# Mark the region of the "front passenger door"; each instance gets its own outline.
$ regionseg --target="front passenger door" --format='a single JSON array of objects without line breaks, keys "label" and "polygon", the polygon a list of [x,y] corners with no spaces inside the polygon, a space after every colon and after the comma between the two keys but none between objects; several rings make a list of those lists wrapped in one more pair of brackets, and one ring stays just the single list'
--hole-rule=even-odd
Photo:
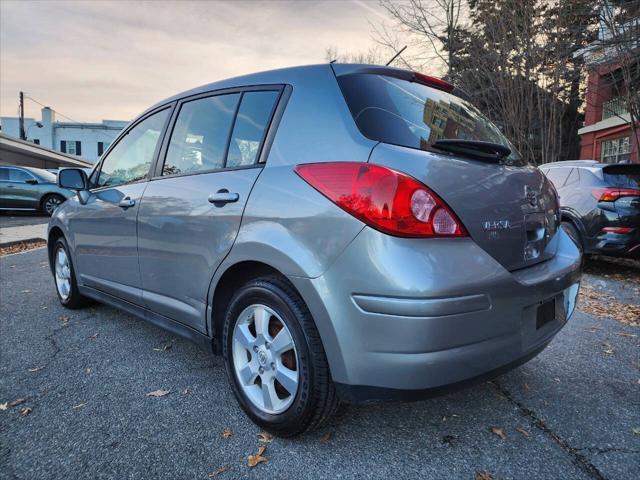
[{"label": "front passenger door", "polygon": [[90,196],[86,204],[80,204],[69,213],[69,224],[73,237],[78,275],[82,284],[137,304],[141,303],[141,285],[138,258],[136,222],[142,195],[147,185],[149,172],[157,154],[162,134],[170,115],[171,108],[165,108],[142,119],[118,139],[117,143],[103,159],[101,165],[92,176],[93,183]]}]

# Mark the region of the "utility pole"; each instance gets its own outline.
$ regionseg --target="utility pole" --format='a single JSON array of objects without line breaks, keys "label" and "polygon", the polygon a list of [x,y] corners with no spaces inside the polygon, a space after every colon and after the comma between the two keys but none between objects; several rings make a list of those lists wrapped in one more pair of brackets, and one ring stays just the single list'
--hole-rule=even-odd
[{"label": "utility pole", "polygon": [[20,139],[22,140],[26,140],[26,135],[24,127],[24,93],[20,90],[19,97],[19,131]]}]

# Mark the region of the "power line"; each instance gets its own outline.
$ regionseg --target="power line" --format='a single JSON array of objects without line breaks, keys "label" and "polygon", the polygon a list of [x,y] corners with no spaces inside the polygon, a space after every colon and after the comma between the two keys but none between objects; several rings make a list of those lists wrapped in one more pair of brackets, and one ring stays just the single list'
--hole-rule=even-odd
[{"label": "power line", "polygon": [[[80,122],[65,115],[58,111],[54,109],[50,109],[54,112],[61,117],[75,123],[81,124],[83,122]],[[30,96],[25,94],[25,98],[26,98],[45,108],[51,108],[46,105],[45,105],[34,98]],[[103,131],[99,131],[98,133],[103,135],[111,139],[112,140],[113,140],[117,137],[115,135],[111,135]]]}]

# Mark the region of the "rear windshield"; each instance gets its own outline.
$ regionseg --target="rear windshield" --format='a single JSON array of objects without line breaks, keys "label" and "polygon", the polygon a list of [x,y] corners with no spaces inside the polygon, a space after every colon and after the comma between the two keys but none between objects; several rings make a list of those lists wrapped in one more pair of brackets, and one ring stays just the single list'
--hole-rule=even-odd
[{"label": "rear windshield", "polygon": [[450,139],[477,140],[501,144],[509,147],[512,152],[507,159],[509,164],[522,165],[523,161],[518,153],[496,126],[485,117],[470,103],[454,95],[414,82],[393,77],[373,74],[349,74],[338,77],[338,82],[358,127],[365,136],[377,141],[419,149],[442,152],[432,147],[437,140]]},{"label": "rear windshield", "polygon": [[640,189],[640,166],[634,165],[611,165],[603,168],[603,174],[604,180],[608,186],[623,188],[627,188]]}]

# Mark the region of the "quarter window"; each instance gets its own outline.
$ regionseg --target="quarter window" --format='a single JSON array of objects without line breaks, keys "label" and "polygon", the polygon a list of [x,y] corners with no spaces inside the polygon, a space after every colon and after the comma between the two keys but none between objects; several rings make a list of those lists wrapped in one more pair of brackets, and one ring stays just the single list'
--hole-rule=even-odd
[{"label": "quarter window", "polygon": [[228,94],[209,97],[190,101],[182,105],[172,133],[163,168],[163,175],[182,174],[224,168],[227,144],[240,94]]},{"label": "quarter window", "polygon": [[10,178],[9,177],[8,169],[4,168],[0,168],[0,181],[6,181]]},{"label": "quarter window", "polygon": [[136,125],[123,136],[105,158],[102,164],[97,184],[98,187],[109,186],[115,186],[144,179],[148,174],[160,136],[171,109],[165,109],[148,117]]},{"label": "quarter window", "polygon": [[229,147],[226,166],[231,167],[247,166],[256,163],[261,144],[276,101],[279,94],[277,91],[256,91],[244,93],[241,101]]}]

